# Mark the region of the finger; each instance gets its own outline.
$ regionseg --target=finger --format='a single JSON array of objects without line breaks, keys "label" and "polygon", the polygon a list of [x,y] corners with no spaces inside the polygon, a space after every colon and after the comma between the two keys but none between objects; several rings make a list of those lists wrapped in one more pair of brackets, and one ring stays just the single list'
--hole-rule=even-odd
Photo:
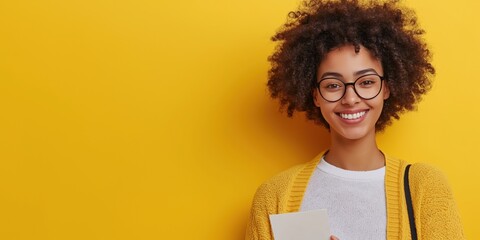
[{"label": "finger", "polygon": [[331,235],[330,238],[330,240],[340,240],[338,238],[333,235]]}]

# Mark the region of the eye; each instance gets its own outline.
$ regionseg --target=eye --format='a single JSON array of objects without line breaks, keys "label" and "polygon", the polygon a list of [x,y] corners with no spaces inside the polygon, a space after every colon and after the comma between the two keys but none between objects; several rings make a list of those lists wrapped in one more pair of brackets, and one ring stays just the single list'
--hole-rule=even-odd
[{"label": "eye", "polygon": [[326,84],[325,88],[330,89],[340,88],[341,86],[339,84],[335,83],[331,83],[327,85]]},{"label": "eye", "polygon": [[330,92],[339,90],[343,89],[344,85],[343,85],[342,81],[341,81],[337,79],[323,79],[319,84],[320,89],[322,89],[322,91],[328,91]]},{"label": "eye", "polygon": [[363,88],[367,88],[378,85],[381,80],[379,76],[375,75],[366,75],[368,76],[364,76],[358,79],[356,83],[357,86]]},{"label": "eye", "polygon": [[370,80],[367,80],[363,81],[359,84],[364,85],[371,85],[375,83],[375,81]]}]

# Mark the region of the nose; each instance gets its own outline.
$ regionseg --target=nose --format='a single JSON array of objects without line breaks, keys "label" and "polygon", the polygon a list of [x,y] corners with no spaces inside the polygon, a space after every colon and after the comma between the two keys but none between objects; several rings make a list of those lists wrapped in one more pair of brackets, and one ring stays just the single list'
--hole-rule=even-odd
[{"label": "nose", "polygon": [[350,86],[346,86],[346,91],[342,99],[341,98],[341,103],[347,105],[354,105],[359,102],[360,102],[360,98],[355,91],[353,85],[348,85]]}]

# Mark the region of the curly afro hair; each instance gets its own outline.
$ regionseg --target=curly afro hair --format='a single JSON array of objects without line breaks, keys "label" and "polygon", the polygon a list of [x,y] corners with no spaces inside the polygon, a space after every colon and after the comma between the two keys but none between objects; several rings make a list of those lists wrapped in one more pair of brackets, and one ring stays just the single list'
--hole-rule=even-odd
[{"label": "curly afro hair", "polygon": [[269,58],[271,65],[269,72],[267,85],[272,98],[278,98],[282,109],[286,109],[289,117],[295,112],[306,112],[306,117],[316,123],[329,128],[328,124],[323,117],[319,108],[314,105],[313,93],[316,86],[318,67],[324,56],[333,49],[344,45],[351,44],[355,47],[356,52],[360,51],[360,45],[366,48],[381,62],[388,87],[390,91],[390,97],[385,101],[383,110],[376,124],[376,131],[381,131],[402,113],[408,110],[414,110],[416,104],[431,87],[431,79],[435,73],[435,69],[431,64],[431,55],[423,39],[424,30],[419,27],[415,13],[410,9],[404,7],[394,0],[389,0],[382,2],[373,1],[363,2],[356,0],[340,0],[336,1],[313,0],[302,3],[298,11],[290,12],[287,21],[279,31],[272,37],[272,41],[279,42],[275,51]]}]

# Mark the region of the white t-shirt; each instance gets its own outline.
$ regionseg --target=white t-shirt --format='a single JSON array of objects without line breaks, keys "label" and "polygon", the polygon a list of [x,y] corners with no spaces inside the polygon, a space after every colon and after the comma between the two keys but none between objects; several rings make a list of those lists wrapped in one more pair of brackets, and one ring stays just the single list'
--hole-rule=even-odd
[{"label": "white t-shirt", "polygon": [[322,159],[313,173],[307,186],[300,211],[305,211],[325,208],[328,212],[331,234],[336,236],[341,240],[386,240],[386,207],[385,186],[384,182],[385,174],[385,167],[370,171],[352,171],[346,170],[333,166]]}]

